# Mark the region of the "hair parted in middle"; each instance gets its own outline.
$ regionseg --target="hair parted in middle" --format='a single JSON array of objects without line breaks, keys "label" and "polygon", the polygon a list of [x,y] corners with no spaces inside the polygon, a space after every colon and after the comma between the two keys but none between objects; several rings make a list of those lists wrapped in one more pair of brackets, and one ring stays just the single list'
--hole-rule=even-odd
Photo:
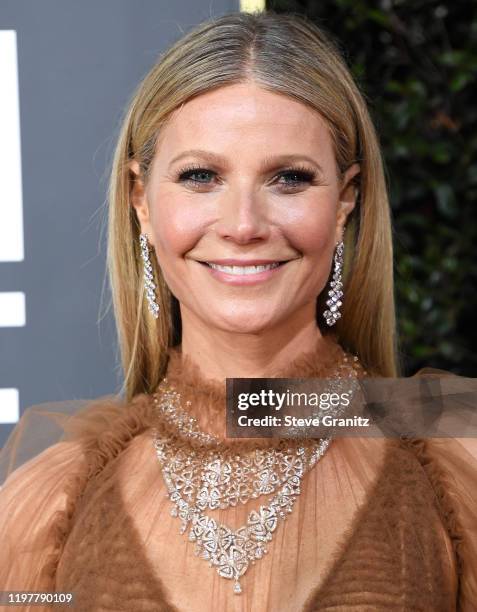
[{"label": "hair parted in middle", "polygon": [[[108,247],[108,268],[124,375],[123,391],[128,400],[138,393],[153,393],[163,377],[167,363],[167,349],[181,339],[181,323],[177,301],[166,285],[155,257],[151,258],[158,285],[156,293],[161,315],[156,319],[150,315],[145,304],[139,236],[142,230],[129,199],[135,177],[129,166],[132,159],[139,163],[142,180],[146,185],[161,132],[172,113],[192,98],[217,88],[234,84],[252,82],[265,89],[298,100],[321,115],[327,124],[334,148],[338,179],[356,161],[362,169],[353,180],[359,192],[357,204],[348,217],[345,240],[344,287],[346,299],[335,331],[343,347],[357,355],[368,371],[384,376],[398,376],[393,277],[393,256],[391,218],[380,146],[365,100],[331,37],[306,17],[295,14],[279,14],[269,11],[262,13],[230,13],[201,23],[174,43],[158,60],[136,89],[124,115],[113,160],[109,189]],[[322,327],[328,284],[317,298],[317,323]]]}]

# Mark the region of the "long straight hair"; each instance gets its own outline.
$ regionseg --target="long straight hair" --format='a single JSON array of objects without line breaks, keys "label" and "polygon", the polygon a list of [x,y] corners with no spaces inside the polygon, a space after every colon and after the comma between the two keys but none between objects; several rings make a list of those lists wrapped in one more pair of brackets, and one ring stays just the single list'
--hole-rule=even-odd
[{"label": "long straight hair", "polygon": [[[393,256],[391,218],[380,146],[364,98],[331,38],[320,28],[305,17],[295,14],[268,13],[232,13],[203,22],[174,43],[158,60],[136,89],[124,115],[114,155],[109,188],[108,249],[108,268],[124,375],[123,392],[128,400],[138,393],[154,391],[165,373],[168,347],[181,341],[181,322],[177,300],[169,291],[155,257],[151,258],[157,285],[156,295],[160,308],[159,319],[153,319],[144,300],[143,271],[139,245],[140,227],[130,197],[134,176],[128,167],[131,160],[139,161],[143,181],[147,183],[158,137],[172,112],[192,98],[216,88],[238,83],[253,82],[267,90],[288,96],[317,111],[327,123],[331,135],[340,179],[349,166],[356,162],[360,163],[362,172],[354,179],[359,192],[357,204],[349,216],[345,234],[344,297],[341,317],[333,329],[343,347],[357,355],[369,372],[382,376],[399,376],[393,281]],[[324,335],[328,332],[322,316],[329,287],[328,283],[317,298],[317,323]]]}]

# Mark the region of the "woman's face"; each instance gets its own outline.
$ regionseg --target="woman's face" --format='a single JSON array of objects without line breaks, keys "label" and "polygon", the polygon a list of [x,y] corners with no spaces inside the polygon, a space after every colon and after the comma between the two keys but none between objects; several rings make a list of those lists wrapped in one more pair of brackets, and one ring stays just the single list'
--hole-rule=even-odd
[{"label": "woman's face", "polygon": [[[340,240],[347,216],[355,205],[355,191],[348,181],[360,170],[357,164],[349,168],[340,184],[331,139],[325,123],[315,111],[289,97],[269,92],[254,84],[237,84],[217,89],[192,99],[176,111],[160,134],[147,185],[136,179],[131,198],[143,233],[147,233],[168,286],[180,303],[183,328],[196,324],[231,332],[258,333],[282,325],[310,321],[315,317],[316,298],[323,289],[329,276],[335,245]],[[138,175],[138,162],[131,162],[131,169]]]}]

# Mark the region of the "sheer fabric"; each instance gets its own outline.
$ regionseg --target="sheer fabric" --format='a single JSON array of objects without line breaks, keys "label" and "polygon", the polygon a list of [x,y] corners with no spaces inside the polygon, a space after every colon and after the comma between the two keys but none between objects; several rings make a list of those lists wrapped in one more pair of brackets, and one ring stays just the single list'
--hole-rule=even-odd
[{"label": "sheer fabric", "polygon": [[[343,438],[333,440],[327,452],[303,479],[302,489],[291,515],[277,528],[267,554],[242,576],[243,594],[234,595],[231,581],[223,579],[202,559],[194,555],[195,544],[179,533],[180,521],[170,515],[171,506],[153,446],[152,431],[158,421],[150,395],[139,394],[129,404],[114,396],[104,396],[93,401],[49,404],[32,407],[24,415],[0,455],[0,469],[5,481],[0,492],[0,540],[2,544],[0,590],[73,591],[76,610],[258,611],[289,612],[379,610],[474,611],[477,600],[477,440],[472,438],[395,439],[377,438]],[[203,377],[198,366],[171,348],[167,377],[204,429],[224,438],[225,385]],[[273,377],[322,377],[366,374],[331,336],[319,341],[315,350],[304,353]],[[234,507],[207,513],[234,530],[245,523],[250,510],[268,502],[265,497]],[[226,440],[240,451],[262,440]]]}]

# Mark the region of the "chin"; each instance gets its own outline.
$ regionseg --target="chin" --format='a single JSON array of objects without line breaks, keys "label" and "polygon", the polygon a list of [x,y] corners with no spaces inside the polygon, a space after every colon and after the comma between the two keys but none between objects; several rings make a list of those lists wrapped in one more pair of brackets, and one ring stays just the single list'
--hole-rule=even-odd
[{"label": "chin", "polygon": [[245,334],[256,334],[261,332],[276,325],[278,321],[276,317],[271,318],[270,313],[253,313],[248,312],[240,313],[217,313],[216,318],[209,311],[207,319],[210,323],[210,327],[215,327],[227,332]]}]

